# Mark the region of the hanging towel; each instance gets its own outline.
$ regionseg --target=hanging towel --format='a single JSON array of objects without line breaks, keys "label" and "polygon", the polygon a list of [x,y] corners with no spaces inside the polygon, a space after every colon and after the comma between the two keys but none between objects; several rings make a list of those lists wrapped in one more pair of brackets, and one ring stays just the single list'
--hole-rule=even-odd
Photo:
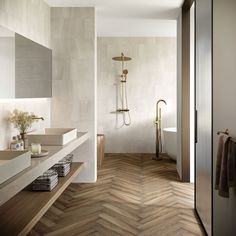
[{"label": "hanging towel", "polygon": [[225,135],[221,135],[219,138],[218,149],[217,153],[216,168],[215,185],[215,189],[218,190],[219,190],[220,177],[221,169],[222,156],[224,143],[224,140],[226,136]]},{"label": "hanging towel", "polygon": [[229,196],[229,192],[228,175],[228,153],[230,137],[229,136],[225,136],[224,138],[223,147],[222,156],[220,172],[219,189],[219,195],[223,197],[228,198]]},{"label": "hanging towel", "polygon": [[229,142],[228,157],[227,167],[228,177],[228,183],[229,187],[233,187],[235,186],[236,178],[236,143],[234,141],[230,140]]}]

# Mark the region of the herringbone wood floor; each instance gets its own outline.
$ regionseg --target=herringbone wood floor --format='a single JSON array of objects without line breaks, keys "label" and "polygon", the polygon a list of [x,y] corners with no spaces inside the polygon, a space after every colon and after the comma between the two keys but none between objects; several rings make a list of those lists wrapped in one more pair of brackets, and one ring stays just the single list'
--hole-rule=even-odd
[{"label": "herringbone wood floor", "polygon": [[62,235],[66,236],[79,235],[98,235],[108,236],[123,235],[127,236],[131,235],[150,236],[204,235],[198,222],[193,210],[193,184],[180,183],[176,170],[175,163],[167,159],[160,161],[156,161],[152,160],[150,155],[120,154],[109,154],[106,157],[102,167],[98,171],[98,179],[96,183],[92,184],[71,184],[67,189],[42,218],[30,233],[30,235]]}]

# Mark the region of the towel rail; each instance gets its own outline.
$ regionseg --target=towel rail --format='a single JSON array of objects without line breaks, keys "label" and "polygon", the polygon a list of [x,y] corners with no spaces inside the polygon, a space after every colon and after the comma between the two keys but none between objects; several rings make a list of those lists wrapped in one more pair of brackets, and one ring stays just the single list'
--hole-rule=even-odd
[{"label": "towel rail", "polygon": [[229,135],[229,129],[224,130],[226,131],[218,131],[217,134],[218,135],[222,134]]},{"label": "towel rail", "polygon": [[[222,134],[229,135],[229,129],[224,130],[226,131],[218,131],[217,134],[218,135]],[[231,140],[234,142],[236,142],[236,138],[230,137],[230,141]]]}]

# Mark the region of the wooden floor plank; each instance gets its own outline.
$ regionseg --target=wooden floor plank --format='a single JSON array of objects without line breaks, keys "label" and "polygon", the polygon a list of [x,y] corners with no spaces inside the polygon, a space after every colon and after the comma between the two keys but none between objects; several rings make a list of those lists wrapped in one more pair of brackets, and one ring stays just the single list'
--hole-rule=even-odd
[{"label": "wooden floor plank", "polygon": [[176,163],[170,160],[166,159],[159,161],[152,160],[152,155],[144,154],[106,154],[102,167],[98,171],[98,179],[96,184],[71,184],[58,200],[48,211],[30,233],[31,236],[44,235],[68,235],[119,236],[137,235],[140,236],[174,236],[205,235],[197,219],[193,209],[194,203],[194,198],[193,194],[194,190],[193,184],[183,183],[179,181],[178,175],[176,169]]}]

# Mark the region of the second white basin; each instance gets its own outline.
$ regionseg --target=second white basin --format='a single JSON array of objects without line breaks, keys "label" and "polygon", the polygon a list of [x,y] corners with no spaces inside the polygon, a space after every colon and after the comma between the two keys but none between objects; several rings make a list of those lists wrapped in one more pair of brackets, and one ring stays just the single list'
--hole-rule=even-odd
[{"label": "second white basin", "polygon": [[77,129],[73,128],[46,128],[43,134],[28,134],[28,136],[29,144],[34,143],[40,143],[41,145],[52,146],[61,146],[66,144],[71,141],[77,137]]},{"label": "second white basin", "polygon": [[4,182],[8,179],[12,177],[17,174],[31,165],[31,155],[29,151],[28,150],[26,151],[0,151],[0,184]]}]

